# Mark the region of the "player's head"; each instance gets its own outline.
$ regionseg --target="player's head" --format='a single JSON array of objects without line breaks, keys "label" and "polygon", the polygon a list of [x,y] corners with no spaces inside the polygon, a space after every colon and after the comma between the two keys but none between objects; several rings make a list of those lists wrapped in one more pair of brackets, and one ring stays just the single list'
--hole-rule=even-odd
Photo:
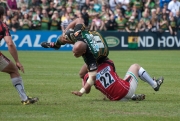
[{"label": "player's head", "polygon": [[72,50],[75,57],[77,57],[77,58],[81,56],[85,53],[87,48],[87,44],[86,43],[82,41],[79,41],[75,43],[73,47],[73,50]]},{"label": "player's head", "polygon": [[4,7],[0,6],[0,19],[2,19],[5,12],[5,11]]}]

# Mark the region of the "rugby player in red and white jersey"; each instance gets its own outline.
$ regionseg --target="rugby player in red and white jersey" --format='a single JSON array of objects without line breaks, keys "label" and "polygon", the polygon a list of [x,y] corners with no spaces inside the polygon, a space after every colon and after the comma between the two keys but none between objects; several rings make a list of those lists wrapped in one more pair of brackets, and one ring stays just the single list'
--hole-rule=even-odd
[{"label": "rugby player in red and white jersey", "polygon": [[135,94],[136,89],[138,84],[138,77],[142,80],[148,83],[155,91],[159,91],[159,89],[161,85],[163,82],[164,78],[162,77],[156,80],[150,77],[146,70],[141,67],[140,65],[136,64],[132,64],[129,68],[124,78],[123,79],[118,76],[115,70],[115,68],[114,64],[112,60],[106,60],[98,66],[96,77],[96,81],[90,83],[87,81],[89,77],[88,73],[85,75],[83,81],[84,81],[83,86],[80,90],[81,91],[73,91],[72,94],[74,94],[78,96],[82,96],[85,93],[89,93],[91,89],[92,84],[93,85],[100,91],[109,99],[113,101],[118,100],[130,100],[128,99],[137,100],[142,100],[146,97],[145,96],[144,94]]},{"label": "rugby player in red and white jersey", "polygon": [[8,49],[13,58],[15,62],[15,64],[11,61],[5,56],[0,52],[0,71],[6,73],[10,75],[12,83],[17,90],[20,96],[22,104],[26,105],[28,104],[32,104],[38,101],[38,98],[36,98],[28,97],[25,92],[22,78],[21,77],[19,71],[18,73],[18,69],[22,71],[24,74],[24,69],[22,64],[21,64],[19,60],[17,51],[15,46],[13,42],[8,28],[6,24],[2,22],[3,20],[3,16],[5,13],[4,7],[0,6],[0,41],[4,38],[5,41],[8,47]]}]

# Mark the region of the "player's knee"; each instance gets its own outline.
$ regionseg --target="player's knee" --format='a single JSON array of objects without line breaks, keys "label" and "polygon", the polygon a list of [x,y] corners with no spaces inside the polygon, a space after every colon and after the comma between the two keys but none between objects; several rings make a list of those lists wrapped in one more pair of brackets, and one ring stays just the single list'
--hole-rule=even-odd
[{"label": "player's knee", "polygon": [[79,77],[83,79],[85,75],[84,73],[80,72],[79,73]]},{"label": "player's knee", "polygon": [[11,65],[11,67],[9,67],[2,71],[9,74],[11,78],[18,77],[20,76],[18,69],[15,65]]},{"label": "player's knee", "polygon": [[130,67],[130,68],[139,69],[140,69],[140,65],[135,63],[136,64],[132,64]]},{"label": "player's knee", "polygon": [[79,77],[83,79],[84,79],[84,76],[88,73],[85,71],[80,71],[79,73]]}]

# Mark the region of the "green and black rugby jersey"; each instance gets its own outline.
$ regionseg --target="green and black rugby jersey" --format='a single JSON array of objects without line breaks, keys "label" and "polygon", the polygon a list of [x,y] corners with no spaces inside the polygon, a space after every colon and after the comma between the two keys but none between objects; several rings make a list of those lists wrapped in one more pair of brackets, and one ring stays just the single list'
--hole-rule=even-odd
[{"label": "green and black rugby jersey", "polygon": [[[90,31],[83,29],[82,24],[78,24],[74,29],[74,33],[76,37],[77,41],[82,41],[86,43],[88,47],[85,54],[82,55],[84,56],[82,56],[84,60],[88,67],[89,71],[92,71],[97,69],[97,65],[101,63],[105,60],[107,60],[107,57],[109,53],[109,51],[107,43],[104,38],[100,35],[101,34],[95,31]],[[80,27],[77,27],[78,26]],[[78,28],[80,29],[77,29]],[[79,33],[76,33],[77,32]]]}]

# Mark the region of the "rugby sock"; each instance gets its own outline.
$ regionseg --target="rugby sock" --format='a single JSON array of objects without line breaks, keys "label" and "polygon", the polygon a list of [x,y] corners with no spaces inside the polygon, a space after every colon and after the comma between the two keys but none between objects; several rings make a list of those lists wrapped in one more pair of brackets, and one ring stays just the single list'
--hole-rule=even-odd
[{"label": "rugby sock", "polygon": [[23,101],[27,100],[27,95],[25,93],[24,86],[22,80],[22,78],[20,77],[16,77],[11,79],[12,81],[13,86],[14,85],[18,92],[20,96]]},{"label": "rugby sock", "polygon": [[145,70],[141,67],[139,70],[138,75],[139,73],[139,78],[144,81],[151,85],[153,88],[157,87],[157,83],[153,80]]},{"label": "rugby sock", "polygon": [[61,35],[57,37],[59,38],[56,39],[55,45],[59,46],[60,45],[64,45],[66,43],[62,43],[60,39]]},{"label": "rugby sock", "polygon": [[56,40],[56,41],[52,47],[53,48],[58,49],[62,46],[60,45],[65,45],[65,44],[61,42],[60,37],[60,35]]}]

